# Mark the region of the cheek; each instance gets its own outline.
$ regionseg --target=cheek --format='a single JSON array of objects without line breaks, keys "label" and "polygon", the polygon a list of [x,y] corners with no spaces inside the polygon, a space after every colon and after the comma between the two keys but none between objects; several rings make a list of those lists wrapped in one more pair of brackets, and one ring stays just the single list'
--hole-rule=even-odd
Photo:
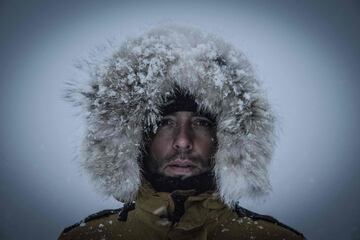
[{"label": "cheek", "polygon": [[197,141],[197,149],[201,155],[207,159],[209,158],[215,153],[216,149],[216,138],[211,135],[207,134],[206,135],[202,135],[198,136]]},{"label": "cheek", "polygon": [[171,140],[169,137],[163,136],[156,136],[152,141],[151,145],[150,146],[150,152],[153,158],[158,159],[158,158],[162,158],[167,155],[167,154],[171,148]]}]

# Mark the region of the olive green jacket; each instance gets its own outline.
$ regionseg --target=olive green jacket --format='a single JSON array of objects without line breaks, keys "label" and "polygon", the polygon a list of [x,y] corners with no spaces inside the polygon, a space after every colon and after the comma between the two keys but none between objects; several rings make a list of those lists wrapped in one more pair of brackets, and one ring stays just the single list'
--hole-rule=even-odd
[{"label": "olive green jacket", "polygon": [[[282,224],[270,217],[256,214],[240,207],[232,210],[222,203],[215,194],[208,192],[197,195],[194,195],[194,191],[176,191],[172,193],[156,192],[146,184],[141,187],[135,204],[126,204],[122,209],[114,210],[107,210],[91,216],[83,221],[64,230],[59,238],[61,240],[75,240],[80,239],[84,240],[121,239],[171,240],[190,239],[194,240],[217,239],[221,240],[232,239],[254,239],[271,240],[275,239],[282,240],[299,240],[304,239],[303,235],[288,227]],[[184,206],[179,208],[179,199],[187,199],[180,205]]]}]

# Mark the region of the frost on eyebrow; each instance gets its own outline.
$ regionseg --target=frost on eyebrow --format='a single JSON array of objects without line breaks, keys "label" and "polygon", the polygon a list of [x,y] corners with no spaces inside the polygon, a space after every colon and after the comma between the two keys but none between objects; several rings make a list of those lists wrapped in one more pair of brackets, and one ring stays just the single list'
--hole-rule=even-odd
[{"label": "frost on eyebrow", "polygon": [[216,129],[216,123],[207,117],[199,115],[194,115],[196,116],[193,116],[191,120],[195,122],[198,121],[202,121],[202,122],[207,124],[209,128]]}]

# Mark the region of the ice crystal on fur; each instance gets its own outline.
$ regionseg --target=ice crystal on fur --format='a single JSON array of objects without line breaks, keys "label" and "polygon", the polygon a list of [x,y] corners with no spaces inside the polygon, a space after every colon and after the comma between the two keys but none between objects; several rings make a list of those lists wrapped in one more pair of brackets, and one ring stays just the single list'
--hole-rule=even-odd
[{"label": "ice crystal on fur", "polygon": [[216,115],[217,127],[218,148],[215,158],[215,173],[218,193],[226,204],[232,206],[243,196],[256,196],[267,192],[270,188],[267,170],[274,146],[274,116],[248,61],[242,53],[215,36],[189,28],[174,26],[155,29],[139,37],[128,40],[119,47],[112,49],[112,54],[100,61],[88,62],[89,79],[86,87],[69,86],[68,98],[77,105],[82,106],[87,114],[87,133],[84,143],[83,165],[100,188],[106,193],[124,201],[131,201],[135,198],[141,182],[141,170],[138,161],[141,152],[143,131],[156,130],[156,125],[161,115],[160,108],[168,96],[172,94],[175,86],[182,88],[194,96],[200,107]]}]

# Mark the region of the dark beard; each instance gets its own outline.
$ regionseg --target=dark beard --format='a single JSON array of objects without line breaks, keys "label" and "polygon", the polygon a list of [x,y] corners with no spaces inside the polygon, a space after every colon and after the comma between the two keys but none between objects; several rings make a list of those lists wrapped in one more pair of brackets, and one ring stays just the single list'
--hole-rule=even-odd
[{"label": "dark beard", "polygon": [[214,179],[214,175],[212,171],[209,171],[196,176],[186,177],[188,178],[178,177],[172,177],[166,176],[156,173],[149,173],[147,170],[144,174],[145,179],[150,182],[155,191],[160,192],[168,192],[170,193],[176,190],[195,190],[197,194],[202,193],[208,191],[213,191],[216,187]]}]

